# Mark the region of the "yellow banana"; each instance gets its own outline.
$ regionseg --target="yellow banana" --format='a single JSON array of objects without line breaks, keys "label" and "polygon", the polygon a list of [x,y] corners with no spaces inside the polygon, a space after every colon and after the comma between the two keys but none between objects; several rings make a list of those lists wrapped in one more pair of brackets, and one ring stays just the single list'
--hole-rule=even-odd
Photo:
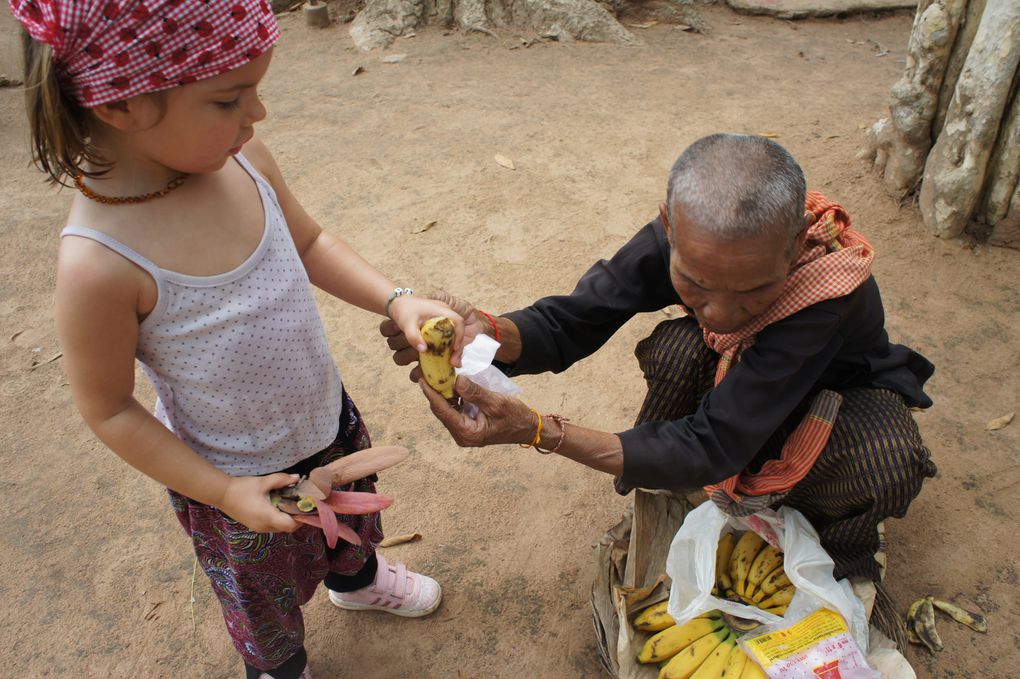
[{"label": "yellow banana", "polygon": [[731,633],[729,629],[724,626],[713,632],[698,639],[675,655],[659,672],[658,679],[690,679],[692,676],[711,654]]},{"label": "yellow banana", "polygon": [[718,543],[717,549],[715,569],[717,586],[719,591],[724,592],[733,587],[728,572],[730,560],[735,543],[735,536],[732,531],[723,536]]},{"label": "yellow banana", "polygon": [[744,594],[749,597],[753,594],[755,589],[760,585],[767,575],[783,564],[783,556],[781,551],[768,543],[758,554],[753,562],[748,577],[747,583]]},{"label": "yellow banana", "polygon": [[634,628],[641,631],[652,632],[660,631],[675,625],[675,620],[668,614],[668,600],[665,600],[643,610],[634,620]]},{"label": "yellow banana", "polygon": [[454,395],[453,389],[456,378],[453,366],[450,361],[455,335],[454,323],[446,317],[435,317],[427,321],[421,328],[421,335],[426,344],[426,351],[419,354],[419,364],[426,382],[434,389],[448,399],[452,399]]},{"label": "yellow banana", "polygon": [[775,592],[792,584],[784,570],[782,568],[778,568],[768,575],[760,584],[760,590],[753,597],[757,602],[776,593]]},{"label": "yellow banana", "polygon": [[796,587],[792,585],[778,591],[771,596],[757,603],[759,608],[766,609],[778,606],[784,606],[790,603],[796,591]]},{"label": "yellow banana", "polygon": [[654,663],[671,657],[687,648],[702,638],[721,629],[727,629],[721,618],[696,618],[683,625],[674,625],[655,634],[646,641],[638,655],[637,660],[642,663]]},{"label": "yellow banana", "polygon": [[748,659],[741,674],[739,679],[769,679],[767,674],[765,672],[752,658],[748,657]]},{"label": "yellow banana", "polygon": [[781,617],[785,616],[788,606],[784,604],[785,605],[780,605],[763,609],[765,611]]},{"label": "yellow banana", "polygon": [[727,666],[730,654],[733,648],[737,646],[736,637],[731,631],[729,636],[720,643],[694,673],[690,679],[722,679]]},{"label": "yellow banana", "polygon": [[753,531],[747,530],[740,538],[734,547],[730,560],[729,571],[734,591],[739,595],[744,595],[747,577],[754,559],[765,544],[764,540]]},{"label": "yellow banana", "polygon": [[751,662],[745,651],[738,644],[734,644],[733,648],[730,652],[727,662],[723,677],[727,679],[738,679],[741,677],[744,667],[747,662]]},{"label": "yellow banana", "polygon": [[933,606],[941,610],[958,622],[965,625],[978,632],[987,632],[987,622],[985,617],[979,613],[974,613],[961,608],[949,602],[935,598],[931,598],[931,602]]}]

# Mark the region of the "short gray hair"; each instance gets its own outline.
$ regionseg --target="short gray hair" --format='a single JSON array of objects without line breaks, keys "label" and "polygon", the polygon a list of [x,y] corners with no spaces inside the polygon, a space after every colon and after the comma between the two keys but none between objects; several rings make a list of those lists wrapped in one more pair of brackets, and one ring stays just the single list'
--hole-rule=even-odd
[{"label": "short gray hair", "polygon": [[802,228],[805,207],[806,185],[802,169],[783,147],[767,138],[760,136],[719,133],[702,138],[690,145],[675,162],[670,173],[667,190],[668,217],[673,221],[679,207],[688,220],[699,228],[725,238],[737,238],[773,232],[777,234],[788,233],[791,241]]}]

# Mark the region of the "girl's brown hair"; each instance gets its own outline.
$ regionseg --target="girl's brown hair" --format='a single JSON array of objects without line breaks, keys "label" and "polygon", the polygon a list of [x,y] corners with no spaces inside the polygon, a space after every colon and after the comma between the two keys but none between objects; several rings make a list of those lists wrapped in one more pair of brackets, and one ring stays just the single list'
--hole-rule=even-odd
[{"label": "girl's brown hair", "polygon": [[[91,117],[87,111],[64,93],[61,89],[49,46],[36,41],[23,32],[22,36],[25,71],[25,84],[26,106],[31,134],[34,163],[55,182],[66,186],[78,174],[94,177],[104,174],[112,164],[92,146],[89,136],[89,125]],[[85,165],[100,169],[86,172]]]}]

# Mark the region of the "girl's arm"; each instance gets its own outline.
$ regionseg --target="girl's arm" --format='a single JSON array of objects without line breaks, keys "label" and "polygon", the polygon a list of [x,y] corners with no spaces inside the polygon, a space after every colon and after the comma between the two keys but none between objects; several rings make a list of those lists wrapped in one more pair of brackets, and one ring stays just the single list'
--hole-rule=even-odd
[{"label": "girl's arm", "polygon": [[[256,137],[244,146],[244,154],[267,179],[273,187],[285,216],[294,241],[312,284],[338,298],[366,310],[385,316],[387,299],[397,286],[362,257],[344,241],[324,231],[304,209],[290,191],[279,169],[266,146]],[[450,317],[456,328],[453,361],[458,366],[463,342],[463,319],[446,305],[425,297],[405,295],[395,298],[389,306],[389,317],[395,321],[415,351],[425,351],[425,346],[418,329],[430,318],[441,315]]]},{"label": "girl's arm", "polygon": [[112,450],[132,466],[158,482],[194,500],[217,507],[256,532],[293,531],[300,525],[270,504],[267,492],[294,482],[297,478],[280,473],[264,477],[230,477],[203,459],[170,432],[134,398],[135,354],[144,286],[152,281],[134,265],[96,242],[68,236],[62,240],[58,265],[55,314],[65,367],[75,403],[91,430]]}]

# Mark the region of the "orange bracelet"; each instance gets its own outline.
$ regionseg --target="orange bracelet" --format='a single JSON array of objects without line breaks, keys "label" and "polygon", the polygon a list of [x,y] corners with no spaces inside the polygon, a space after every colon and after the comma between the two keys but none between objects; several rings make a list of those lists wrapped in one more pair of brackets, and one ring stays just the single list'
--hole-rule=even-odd
[{"label": "orange bracelet", "polygon": [[485,312],[478,309],[474,310],[489,320],[494,330],[494,339],[498,341],[500,340],[500,331],[493,317]]},{"label": "orange bracelet", "polygon": [[542,418],[538,411],[530,407],[528,408],[535,414],[538,419],[538,423],[535,436],[532,442],[528,444],[518,444],[520,447],[525,448],[536,447],[540,440],[543,424]]}]

